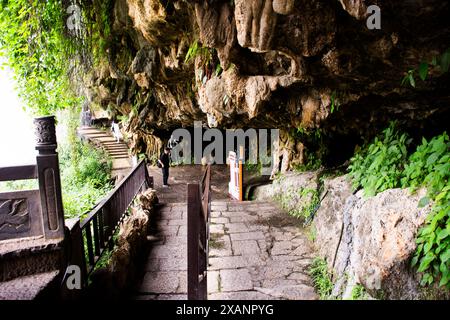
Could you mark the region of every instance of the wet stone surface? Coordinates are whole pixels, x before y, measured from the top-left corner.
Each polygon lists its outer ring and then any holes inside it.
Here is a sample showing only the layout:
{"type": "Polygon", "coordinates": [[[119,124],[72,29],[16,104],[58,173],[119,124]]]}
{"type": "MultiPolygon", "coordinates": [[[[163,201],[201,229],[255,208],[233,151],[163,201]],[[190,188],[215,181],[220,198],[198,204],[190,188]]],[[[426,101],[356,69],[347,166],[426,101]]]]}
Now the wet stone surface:
{"type": "MultiPolygon", "coordinates": [[[[212,216],[210,228],[211,235],[209,255],[208,282],[208,298],[212,300],[247,299],[251,300],[266,299],[317,299],[308,272],[312,256],[312,248],[304,232],[300,227],[300,223],[293,220],[275,204],[268,202],[236,202],[220,199],[212,203],[212,216]]],[[[150,251],[142,281],[136,287],[135,298],[143,300],[155,299],[159,300],[178,300],[187,298],[187,213],[187,206],[185,202],[177,202],[174,194],[185,191],[176,186],[165,190],[164,204],[155,217],[157,228],[153,235],[156,239],[150,251]]]]}

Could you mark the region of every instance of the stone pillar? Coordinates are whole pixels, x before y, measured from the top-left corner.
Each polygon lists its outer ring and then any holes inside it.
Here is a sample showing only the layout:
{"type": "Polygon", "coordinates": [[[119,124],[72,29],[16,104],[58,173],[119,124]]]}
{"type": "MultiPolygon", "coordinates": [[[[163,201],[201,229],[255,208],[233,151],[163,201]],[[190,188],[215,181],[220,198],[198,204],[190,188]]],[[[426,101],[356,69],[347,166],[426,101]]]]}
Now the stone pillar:
{"type": "Polygon", "coordinates": [[[38,175],[42,214],[43,228],[44,235],[46,239],[64,239],[64,217],[62,201],[61,186],[59,166],[58,155],[56,151],[57,146],[55,126],[55,120],[54,116],[49,116],[34,119],[36,142],[36,150],[38,150],[37,161],[38,175]]]}

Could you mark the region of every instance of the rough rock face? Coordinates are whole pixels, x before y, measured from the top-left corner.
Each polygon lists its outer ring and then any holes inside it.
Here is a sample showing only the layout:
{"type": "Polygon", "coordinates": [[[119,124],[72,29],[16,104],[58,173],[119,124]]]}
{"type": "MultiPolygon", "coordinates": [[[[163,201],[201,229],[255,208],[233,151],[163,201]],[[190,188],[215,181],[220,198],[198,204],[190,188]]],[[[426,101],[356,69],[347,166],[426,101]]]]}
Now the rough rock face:
{"type": "Polygon", "coordinates": [[[307,173],[287,173],[282,177],[274,180],[272,184],[257,187],[254,193],[255,199],[263,201],[277,199],[282,205],[285,210],[289,211],[294,210],[301,211],[302,209],[310,204],[312,197],[312,192],[317,191],[318,185],[318,177],[317,172],[309,172],[307,173]]]}
{"type": "Polygon", "coordinates": [[[425,189],[412,196],[408,190],[400,189],[394,189],[388,190],[374,197],[366,199],[362,197],[359,191],[355,196],[351,192],[351,187],[345,176],[325,181],[324,193],[328,191],[314,220],[314,225],[317,235],[315,243],[320,255],[325,258],[333,271],[336,284],[332,294],[338,296],[349,297],[355,283],[361,283],[373,297],[382,297],[388,299],[417,299],[424,298],[424,292],[420,288],[416,271],[411,269],[409,265],[410,258],[415,251],[416,245],[415,241],[417,232],[430,210],[430,206],[418,208],[419,201],[426,193],[425,189]]]}
{"type": "MultiPolygon", "coordinates": [[[[450,77],[433,68],[425,82],[416,78],[417,88],[400,85],[407,70],[417,69],[420,63],[439,56],[447,49],[450,38],[450,4],[445,1],[395,1],[379,0],[371,2],[381,8],[382,30],[369,30],[366,25],[368,1],[357,0],[237,0],[233,2],[222,0],[173,1],[153,0],[115,0],[111,14],[112,32],[107,58],[85,79],[86,95],[93,106],[109,110],[111,117],[128,116],[125,124],[136,153],[142,152],[151,155],[168,139],[171,130],[181,127],[192,127],[194,119],[221,128],[238,127],[279,128],[286,134],[299,127],[308,130],[321,129],[330,156],[348,157],[362,136],[375,134],[391,120],[398,120],[407,127],[443,129],[450,112],[448,89],[450,77]],[[197,40],[199,49],[186,61],[186,54],[197,40]],[[346,142],[348,146],[342,150],[332,149],[337,140],[346,142]]],[[[309,148],[303,141],[293,141],[282,166],[291,166],[287,158],[299,162],[305,161],[295,149],[298,142],[309,148]]]]}
{"type": "MultiPolygon", "coordinates": [[[[335,285],[332,294],[337,297],[349,298],[355,284],[362,284],[367,292],[374,297],[386,299],[422,299],[430,297],[430,293],[437,298],[445,298],[445,292],[437,290],[428,293],[419,286],[419,277],[416,270],[410,268],[410,259],[416,249],[415,239],[418,231],[431,209],[431,205],[418,209],[419,200],[426,195],[426,189],[413,194],[407,189],[391,189],[370,198],[364,198],[361,191],[354,195],[347,175],[335,178],[325,179],[321,196],[322,200],[319,208],[314,217],[312,226],[315,236],[314,242],[318,255],[324,258],[332,272],[335,285]]],[[[281,194],[295,194],[297,190],[313,187],[317,189],[317,173],[289,174],[283,179],[277,179],[273,184],[257,188],[255,192],[257,199],[275,199],[281,194]]],[[[286,209],[291,210],[301,209],[304,202],[295,197],[288,198],[286,209]]]]}
{"type": "Polygon", "coordinates": [[[393,273],[398,264],[406,261],[414,251],[416,247],[415,241],[417,230],[423,223],[431,207],[418,208],[418,201],[426,194],[425,190],[414,196],[410,195],[408,190],[400,190],[396,189],[384,192],[375,197],[358,204],[352,211],[352,224],[354,228],[353,253],[350,258],[350,262],[357,270],[356,275],[367,289],[388,289],[392,283],[383,283],[383,277],[393,273]]]}
{"type": "Polygon", "coordinates": [[[326,179],[324,182],[324,191],[326,195],[323,199],[314,219],[313,224],[314,228],[317,232],[315,242],[318,246],[317,247],[319,255],[325,258],[331,266],[335,258],[336,253],[341,237],[343,222],[343,211],[346,201],[346,199],[352,195],[352,190],[351,185],[344,176],[333,179],[326,179]]]}

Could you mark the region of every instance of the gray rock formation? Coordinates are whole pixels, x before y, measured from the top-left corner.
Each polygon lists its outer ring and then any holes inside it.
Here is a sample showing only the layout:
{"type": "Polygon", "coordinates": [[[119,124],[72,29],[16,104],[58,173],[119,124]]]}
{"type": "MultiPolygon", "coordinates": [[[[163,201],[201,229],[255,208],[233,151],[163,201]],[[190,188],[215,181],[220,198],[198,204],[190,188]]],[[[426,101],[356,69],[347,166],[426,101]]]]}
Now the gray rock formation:
{"type": "MultiPolygon", "coordinates": [[[[430,69],[428,81],[417,81],[416,89],[400,84],[407,71],[418,67],[422,61],[429,61],[447,51],[450,31],[449,19],[450,5],[445,1],[396,1],[378,0],[370,3],[380,6],[382,15],[382,30],[369,30],[366,25],[368,2],[359,0],[263,0],[209,1],[115,0],[111,15],[111,36],[107,41],[107,57],[85,77],[82,86],[93,108],[107,109],[112,117],[129,116],[128,130],[134,153],[155,154],[174,128],[193,126],[193,121],[199,120],[222,129],[233,127],[278,128],[287,136],[293,129],[320,130],[324,138],[320,146],[329,152],[323,157],[349,157],[360,136],[373,135],[390,120],[398,120],[408,127],[445,127],[449,112],[448,77],[436,68],[430,69]],[[188,51],[197,41],[199,48],[186,63],[185,58],[188,51]],[[343,142],[344,148],[332,149],[336,142],[343,142]]],[[[296,152],[297,143],[302,143],[305,149],[314,149],[313,143],[297,139],[285,147],[284,166],[304,162],[303,152],[296,152]]]]}
{"type": "Polygon", "coordinates": [[[427,193],[424,189],[415,194],[411,194],[409,190],[401,189],[393,189],[383,192],[372,198],[363,198],[361,191],[355,195],[351,194],[351,186],[344,176],[325,181],[325,192],[328,191],[314,220],[314,225],[317,236],[315,241],[319,254],[326,259],[333,272],[336,284],[333,292],[335,296],[349,297],[354,284],[359,283],[374,297],[382,297],[386,299],[417,299],[424,298],[424,293],[419,284],[417,272],[410,268],[410,259],[416,248],[415,240],[418,230],[423,223],[430,210],[430,205],[423,208],[418,208],[419,200],[427,193]]]}
{"type": "MultiPolygon", "coordinates": [[[[312,226],[315,236],[314,244],[318,255],[326,260],[333,277],[334,287],[332,295],[341,298],[349,298],[355,285],[360,283],[372,297],[387,299],[424,299],[432,297],[439,298],[448,298],[448,293],[435,288],[424,290],[419,284],[419,276],[416,270],[410,267],[410,260],[416,249],[416,235],[431,209],[431,204],[422,208],[418,207],[419,200],[427,193],[423,189],[412,195],[408,189],[391,189],[370,198],[364,198],[361,192],[353,194],[350,182],[346,176],[324,180],[321,205],[315,215],[312,226]]],[[[272,185],[258,187],[255,193],[257,199],[279,199],[280,195],[295,195],[297,190],[308,188],[317,188],[317,173],[310,172],[302,174],[287,174],[284,178],[276,179],[272,185]]],[[[288,210],[296,210],[304,206],[305,200],[292,196],[283,201],[283,206],[288,210]]]]}
{"type": "Polygon", "coordinates": [[[310,172],[301,174],[289,172],[281,177],[274,180],[272,184],[261,186],[256,188],[254,194],[255,199],[263,201],[276,199],[282,205],[285,210],[290,211],[295,210],[299,212],[310,204],[314,192],[317,191],[318,185],[318,177],[317,172],[310,172]]]}

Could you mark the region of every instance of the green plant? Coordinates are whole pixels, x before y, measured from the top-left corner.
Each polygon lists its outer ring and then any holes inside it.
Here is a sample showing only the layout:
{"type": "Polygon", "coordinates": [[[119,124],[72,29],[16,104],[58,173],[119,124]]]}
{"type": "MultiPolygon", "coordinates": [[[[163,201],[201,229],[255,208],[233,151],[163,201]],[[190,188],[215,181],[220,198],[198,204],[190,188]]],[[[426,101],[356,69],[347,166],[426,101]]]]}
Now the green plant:
{"type": "Polygon", "coordinates": [[[310,241],[313,242],[316,240],[317,236],[317,231],[314,225],[312,225],[308,227],[307,236],[310,241]]]}
{"type": "Polygon", "coordinates": [[[431,63],[426,62],[422,61],[417,69],[411,69],[407,71],[401,83],[402,86],[408,83],[414,88],[416,87],[416,83],[415,76],[416,72],[418,73],[419,77],[422,81],[426,81],[426,80],[432,69],[437,69],[441,74],[445,73],[449,71],[450,63],[450,47],[441,55],[437,57],[433,57],[431,63]]]}
{"type": "Polygon", "coordinates": [[[401,83],[402,86],[409,82],[410,85],[415,88],[416,87],[416,83],[414,75],[415,75],[415,71],[414,69],[410,69],[405,75],[401,83]]]}
{"type": "Polygon", "coordinates": [[[76,134],[76,128],[78,124],[78,109],[73,109],[62,113],[58,118],[60,125],[67,127],[67,136],[59,142],[58,150],[59,154],[64,210],[66,217],[79,217],[88,211],[102,198],[112,189],[111,181],[111,174],[112,162],[103,150],[92,146],[79,140],[76,134]]]}
{"type": "Polygon", "coordinates": [[[299,197],[300,197],[300,201],[299,201],[302,205],[300,210],[294,210],[289,213],[297,218],[301,217],[305,219],[305,221],[309,219],[311,215],[312,214],[319,203],[319,197],[318,193],[316,189],[307,188],[303,188],[298,191],[299,197]]]}
{"type": "Polygon", "coordinates": [[[450,290],[450,215],[450,187],[448,187],[440,194],[444,195],[439,200],[445,201],[444,204],[435,205],[432,211],[426,220],[426,224],[419,232],[416,242],[418,246],[411,262],[412,266],[418,266],[418,271],[423,273],[421,281],[421,285],[431,285],[435,280],[439,281],[439,286],[447,286],[450,290]]]}
{"type": "Polygon", "coordinates": [[[421,186],[427,187],[427,196],[420,200],[419,206],[425,206],[429,201],[434,200],[434,205],[432,211],[427,218],[424,227],[420,229],[418,236],[416,241],[418,245],[414,256],[412,260],[412,266],[418,266],[418,271],[423,273],[421,281],[422,285],[432,284],[434,280],[439,280],[439,285],[450,287],[450,187],[449,183],[450,173],[450,141],[447,133],[443,133],[442,135],[435,137],[429,141],[423,138],[422,143],[410,157],[406,166],[402,183],[404,187],[409,187],[414,190],[421,186]]]}
{"type": "Polygon", "coordinates": [[[259,162],[255,164],[250,163],[246,161],[245,163],[244,161],[244,167],[246,171],[254,173],[260,173],[262,168],[262,164],[261,161],[257,161],[259,162]]]}
{"type": "Polygon", "coordinates": [[[337,92],[335,91],[334,90],[331,96],[331,107],[330,111],[332,115],[334,112],[339,110],[340,104],[338,100],[337,99],[337,92]]]}
{"type": "Polygon", "coordinates": [[[325,300],[329,299],[333,288],[333,284],[331,274],[328,270],[328,266],[326,260],[319,257],[315,257],[309,269],[309,273],[312,278],[313,283],[316,290],[320,297],[320,299],[325,300]]]}
{"type": "Polygon", "coordinates": [[[387,189],[399,187],[403,170],[403,166],[407,158],[407,147],[411,141],[406,134],[401,134],[396,127],[396,123],[392,123],[388,128],[383,131],[382,137],[376,137],[372,143],[358,151],[351,160],[351,164],[348,168],[350,177],[352,180],[354,190],[360,187],[364,188],[365,196],[373,196],[387,189]]]}
{"type": "Polygon", "coordinates": [[[393,124],[384,133],[384,139],[378,139],[354,156],[349,167],[351,177],[355,188],[362,186],[366,194],[370,196],[387,189],[397,187],[410,188],[413,192],[421,187],[427,187],[427,195],[420,199],[418,206],[422,207],[433,201],[433,207],[425,222],[424,226],[419,230],[416,241],[417,248],[411,262],[412,266],[417,266],[418,272],[422,273],[421,285],[429,285],[438,280],[440,286],[450,287],[450,189],[449,181],[450,177],[450,139],[446,132],[433,138],[429,141],[423,138],[421,143],[408,158],[405,147],[410,143],[406,135],[398,133],[393,124]]]}
{"type": "Polygon", "coordinates": [[[445,131],[443,134],[433,138],[429,142],[424,138],[422,139],[422,143],[410,157],[404,171],[401,181],[403,187],[411,187],[413,191],[422,185],[427,187],[429,197],[434,198],[448,183],[450,176],[450,142],[449,137],[445,131]]]}
{"type": "Polygon", "coordinates": [[[313,153],[312,153],[305,151],[305,156],[306,160],[305,163],[301,164],[293,164],[292,166],[292,170],[296,172],[316,171],[322,167],[322,161],[313,153]]]}
{"type": "Polygon", "coordinates": [[[69,4],[56,0],[39,1],[19,0],[1,0],[0,5],[0,56],[6,56],[8,65],[15,73],[19,94],[30,111],[40,115],[52,114],[56,111],[70,107],[79,103],[79,99],[72,88],[71,81],[83,77],[87,69],[91,68],[94,62],[98,63],[103,59],[107,58],[108,49],[113,41],[111,37],[111,13],[113,12],[114,0],[97,1],[87,4],[83,2],[77,4],[80,16],[80,28],[75,36],[67,24],[70,15],[67,11],[69,4]]]}
{"type": "Polygon", "coordinates": [[[323,133],[321,129],[308,129],[301,126],[292,130],[291,131],[291,137],[296,141],[301,141],[305,146],[303,153],[303,159],[304,159],[302,164],[293,164],[292,167],[293,170],[298,172],[313,171],[318,170],[322,165],[322,159],[326,150],[324,142],[323,143],[324,137],[323,133]]]}
{"type": "Polygon", "coordinates": [[[5,192],[23,190],[36,190],[39,188],[37,180],[19,180],[17,181],[10,181],[0,182],[0,192],[5,192]]]}
{"type": "Polygon", "coordinates": [[[41,114],[50,114],[56,110],[64,108],[75,103],[76,99],[71,91],[67,75],[68,62],[73,56],[73,43],[64,34],[64,13],[61,2],[56,0],[40,1],[18,0],[14,1],[0,1],[0,55],[7,56],[7,63],[15,73],[19,94],[31,111],[41,114]]]}
{"type": "Polygon", "coordinates": [[[217,64],[215,71],[215,75],[218,76],[222,73],[223,69],[221,65],[219,64],[217,64]]]}
{"type": "Polygon", "coordinates": [[[203,56],[204,58],[203,64],[207,64],[211,59],[211,53],[209,48],[208,47],[204,47],[200,44],[198,40],[195,40],[190,46],[187,53],[185,57],[185,63],[188,63],[195,59],[198,56],[203,56]]]}
{"type": "Polygon", "coordinates": [[[350,300],[367,300],[369,296],[366,291],[364,287],[360,284],[358,284],[354,286],[351,292],[350,300]]]}

